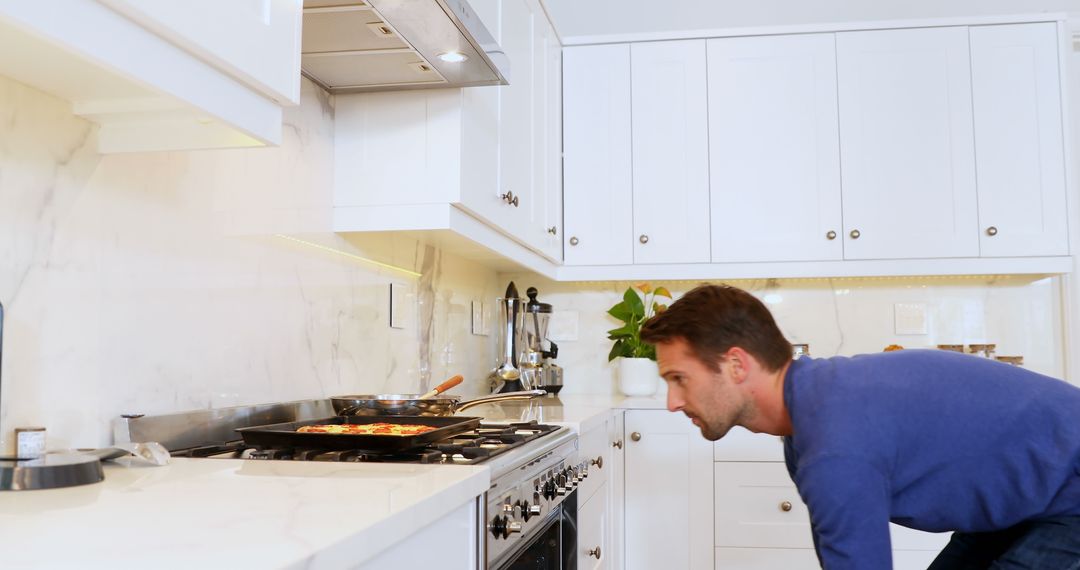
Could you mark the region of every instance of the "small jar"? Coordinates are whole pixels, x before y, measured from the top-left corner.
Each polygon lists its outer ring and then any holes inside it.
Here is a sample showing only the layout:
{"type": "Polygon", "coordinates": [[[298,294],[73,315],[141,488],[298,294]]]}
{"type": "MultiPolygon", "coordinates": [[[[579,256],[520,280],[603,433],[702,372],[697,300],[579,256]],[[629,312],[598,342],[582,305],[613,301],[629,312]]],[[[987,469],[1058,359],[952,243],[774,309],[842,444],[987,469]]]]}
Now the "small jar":
{"type": "Polygon", "coordinates": [[[1006,363],[1015,366],[1022,366],[1024,362],[1023,356],[996,356],[995,358],[997,361],[1006,363]]]}
{"type": "Polygon", "coordinates": [[[996,344],[969,344],[969,352],[974,355],[989,359],[993,359],[995,355],[996,344]]]}
{"type": "Polygon", "coordinates": [[[800,358],[810,356],[808,344],[792,344],[792,359],[796,360],[800,358]]]}
{"type": "Polygon", "coordinates": [[[938,344],[937,348],[941,350],[963,353],[965,352],[965,348],[963,344],[938,344]]]}

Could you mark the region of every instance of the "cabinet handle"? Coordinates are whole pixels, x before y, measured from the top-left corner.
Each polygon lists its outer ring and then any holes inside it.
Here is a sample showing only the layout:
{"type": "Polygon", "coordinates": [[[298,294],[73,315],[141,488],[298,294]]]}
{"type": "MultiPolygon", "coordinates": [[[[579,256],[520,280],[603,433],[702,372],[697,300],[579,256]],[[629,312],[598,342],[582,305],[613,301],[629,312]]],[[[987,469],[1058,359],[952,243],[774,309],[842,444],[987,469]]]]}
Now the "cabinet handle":
{"type": "Polygon", "coordinates": [[[853,229],[849,234],[852,239],[857,239],[861,236],[861,232],[857,229],[853,229]]]}
{"type": "Polygon", "coordinates": [[[647,244],[649,240],[648,236],[644,234],[642,234],[639,238],[639,242],[642,244],[647,244]]]}
{"type": "Polygon", "coordinates": [[[598,561],[601,557],[601,550],[600,546],[597,546],[593,549],[588,550],[587,555],[590,556],[594,556],[598,561]]]}
{"type": "Polygon", "coordinates": [[[579,240],[576,236],[572,236],[569,240],[569,245],[574,246],[578,245],[579,241],[579,240]]]}
{"type": "Polygon", "coordinates": [[[787,512],[791,511],[793,507],[792,503],[788,501],[783,501],[779,506],[782,511],[787,512]]]}
{"type": "Polygon", "coordinates": [[[590,461],[590,465],[595,465],[598,469],[602,469],[603,465],[603,463],[602,456],[599,456],[595,459],[590,461]]]}
{"type": "Polygon", "coordinates": [[[614,442],[613,441],[612,446],[616,448],[621,449],[623,448],[623,440],[618,440],[614,442]]]}
{"type": "Polygon", "coordinates": [[[630,437],[632,441],[640,441],[642,437],[641,433],[636,431],[631,433],[630,437]]]}
{"type": "Polygon", "coordinates": [[[828,240],[834,240],[837,236],[837,232],[831,230],[827,232],[826,236],[828,240]]]}
{"type": "Polygon", "coordinates": [[[503,200],[509,204],[515,206],[513,207],[518,207],[519,203],[519,197],[514,195],[513,195],[512,191],[508,191],[500,196],[503,200]]]}
{"type": "Polygon", "coordinates": [[[998,231],[998,230],[995,226],[991,226],[986,229],[987,236],[993,236],[997,235],[998,231]]]}
{"type": "Polygon", "coordinates": [[[549,228],[548,227],[547,232],[552,235],[557,235],[557,226],[553,226],[549,228]]]}

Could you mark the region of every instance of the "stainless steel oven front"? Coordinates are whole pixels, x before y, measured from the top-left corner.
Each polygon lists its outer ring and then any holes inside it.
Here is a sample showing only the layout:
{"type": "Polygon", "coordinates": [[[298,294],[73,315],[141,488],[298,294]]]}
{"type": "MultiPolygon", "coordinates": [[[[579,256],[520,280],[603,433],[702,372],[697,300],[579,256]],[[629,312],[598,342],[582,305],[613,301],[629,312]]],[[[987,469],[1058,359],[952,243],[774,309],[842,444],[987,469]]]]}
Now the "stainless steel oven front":
{"type": "Polygon", "coordinates": [[[588,476],[587,464],[577,459],[577,439],[572,438],[538,456],[531,458],[519,467],[496,478],[487,494],[486,507],[486,554],[487,568],[494,570],[576,570],[577,530],[577,487],[579,482],[588,476]]]}

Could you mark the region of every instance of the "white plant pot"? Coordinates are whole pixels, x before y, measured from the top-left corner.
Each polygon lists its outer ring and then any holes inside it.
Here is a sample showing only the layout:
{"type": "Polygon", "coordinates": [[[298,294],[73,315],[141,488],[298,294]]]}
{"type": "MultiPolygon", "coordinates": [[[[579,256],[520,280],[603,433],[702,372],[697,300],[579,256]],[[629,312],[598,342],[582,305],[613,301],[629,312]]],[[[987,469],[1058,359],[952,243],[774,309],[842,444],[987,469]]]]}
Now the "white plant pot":
{"type": "Polygon", "coordinates": [[[656,362],[647,358],[623,358],[618,359],[617,365],[620,391],[626,396],[650,396],[656,393],[661,381],[658,371],[658,366],[656,362]]]}

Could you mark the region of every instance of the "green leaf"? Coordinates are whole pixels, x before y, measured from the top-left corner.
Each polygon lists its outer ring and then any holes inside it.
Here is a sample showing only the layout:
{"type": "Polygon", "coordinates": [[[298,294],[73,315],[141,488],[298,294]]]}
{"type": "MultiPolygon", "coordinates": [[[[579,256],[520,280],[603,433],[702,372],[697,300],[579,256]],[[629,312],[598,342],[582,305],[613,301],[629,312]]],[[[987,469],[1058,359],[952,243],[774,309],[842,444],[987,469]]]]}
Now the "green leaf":
{"type": "Polygon", "coordinates": [[[628,322],[632,320],[632,312],[625,302],[620,302],[608,310],[608,314],[624,322],[628,322]]]}
{"type": "Polygon", "coordinates": [[[619,338],[626,337],[628,338],[633,336],[636,329],[630,323],[621,327],[607,331],[609,338],[619,338]]]}
{"type": "Polygon", "coordinates": [[[630,357],[633,352],[632,347],[626,341],[620,340],[615,342],[608,356],[609,361],[619,357],[630,357]]]}
{"type": "Polygon", "coordinates": [[[643,302],[633,288],[628,288],[624,294],[624,302],[630,310],[633,316],[639,317],[644,316],[645,310],[643,302]]]}
{"type": "Polygon", "coordinates": [[[664,287],[660,286],[654,290],[654,296],[660,296],[665,297],[670,299],[672,296],[670,292],[664,287]]]}

